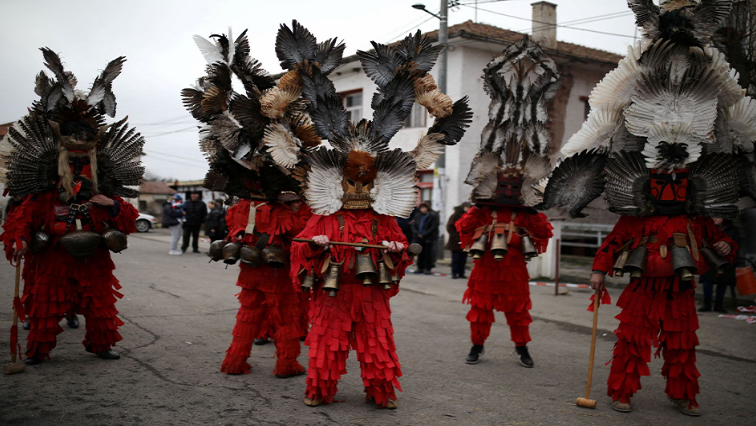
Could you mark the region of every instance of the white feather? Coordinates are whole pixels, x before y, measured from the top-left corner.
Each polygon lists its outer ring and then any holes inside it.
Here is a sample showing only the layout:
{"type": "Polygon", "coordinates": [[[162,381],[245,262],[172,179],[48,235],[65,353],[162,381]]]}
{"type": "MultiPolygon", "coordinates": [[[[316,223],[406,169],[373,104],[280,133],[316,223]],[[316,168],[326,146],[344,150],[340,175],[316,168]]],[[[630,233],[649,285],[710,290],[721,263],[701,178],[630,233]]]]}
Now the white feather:
{"type": "Polygon", "coordinates": [[[344,193],[342,185],[343,176],[342,171],[335,167],[327,168],[312,168],[308,174],[307,190],[305,192],[305,196],[309,205],[315,214],[322,215],[330,215],[341,209],[343,204],[342,200],[344,193]]]}
{"type": "Polygon", "coordinates": [[[444,145],[438,142],[444,138],[444,135],[439,133],[429,133],[421,137],[415,149],[408,153],[412,157],[416,164],[417,169],[425,169],[430,167],[440,156],[444,151],[444,145]]]}
{"type": "Polygon", "coordinates": [[[263,140],[268,149],[274,161],[281,166],[288,169],[292,169],[298,162],[299,158],[299,148],[302,144],[297,142],[297,138],[291,134],[281,123],[272,123],[265,127],[263,140]]]}
{"type": "Polygon", "coordinates": [[[488,151],[478,153],[472,162],[471,169],[464,183],[466,183],[475,187],[481,183],[488,176],[496,173],[500,166],[500,161],[498,156],[492,152],[488,151]]]}
{"type": "Polygon", "coordinates": [[[547,157],[530,156],[525,164],[523,172],[524,179],[523,180],[521,201],[523,205],[531,207],[543,202],[543,195],[548,177],[552,170],[551,164],[547,157]]]}
{"type": "Polygon", "coordinates": [[[743,97],[741,100],[726,110],[725,116],[725,120],[734,145],[738,147],[741,152],[752,152],[754,149],[754,142],[756,142],[756,100],[749,97],[743,97]]]}
{"type": "Polygon", "coordinates": [[[212,64],[218,62],[225,62],[219,45],[202,37],[198,35],[194,35],[193,38],[197,46],[208,64],[212,64]]]}
{"type": "Polygon", "coordinates": [[[682,163],[673,166],[680,168],[697,161],[700,157],[702,150],[702,146],[699,139],[693,133],[691,123],[684,123],[676,122],[657,126],[651,129],[647,137],[647,141],[642,152],[643,155],[646,159],[646,164],[648,168],[657,168],[663,164],[664,160],[659,154],[658,147],[661,142],[666,142],[670,144],[679,144],[685,146],[688,156],[682,163]]]}
{"type": "Polygon", "coordinates": [[[569,157],[577,153],[587,149],[598,148],[608,148],[610,144],[612,136],[622,124],[624,119],[621,107],[615,104],[610,104],[591,111],[587,119],[583,124],[580,130],[571,137],[566,144],[562,147],[561,152],[565,157],[569,157]]]}
{"type": "Polygon", "coordinates": [[[600,107],[612,105],[618,108],[623,108],[630,102],[640,73],[640,67],[639,60],[642,54],[648,48],[648,40],[640,40],[634,45],[628,47],[628,55],[620,61],[617,67],[606,75],[592,91],[589,99],[589,103],[592,109],[599,109],[600,107]]]}
{"type": "Polygon", "coordinates": [[[710,66],[716,70],[716,74],[719,78],[718,84],[721,90],[719,96],[720,108],[727,108],[733,105],[745,96],[746,90],[738,84],[738,73],[735,69],[731,68],[724,54],[714,47],[708,46],[704,48],[704,53],[712,59],[710,66]]]}
{"type": "Polygon", "coordinates": [[[233,61],[235,53],[235,45],[234,40],[232,34],[232,29],[230,26],[228,29],[228,40],[229,44],[228,53],[228,62],[230,65],[233,61]]]}
{"type": "Polygon", "coordinates": [[[378,173],[374,182],[375,184],[370,194],[372,199],[371,207],[376,213],[405,218],[409,217],[417,203],[417,193],[415,189],[415,174],[411,173],[401,176],[397,176],[396,173],[382,171],[378,173]]]}

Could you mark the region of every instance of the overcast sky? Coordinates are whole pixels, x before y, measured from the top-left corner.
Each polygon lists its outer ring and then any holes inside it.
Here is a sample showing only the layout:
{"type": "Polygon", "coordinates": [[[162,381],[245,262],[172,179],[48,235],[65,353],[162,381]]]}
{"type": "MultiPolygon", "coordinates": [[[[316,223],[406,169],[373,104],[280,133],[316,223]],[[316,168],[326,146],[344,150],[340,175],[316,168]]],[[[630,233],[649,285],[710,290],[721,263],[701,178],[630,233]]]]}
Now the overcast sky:
{"type": "MultiPolygon", "coordinates": [[[[131,121],[146,137],[144,161],[150,173],[164,178],[199,179],[204,177],[206,166],[198,147],[196,125],[181,104],[180,91],[203,73],[204,60],[192,40],[193,34],[227,33],[229,25],[235,35],[248,28],[252,56],[260,60],[270,73],[281,72],[274,50],[275,37],[279,24],[299,20],[320,40],[336,36],[346,41],[345,56],[370,47],[370,40],[386,43],[396,40],[414,30],[430,31],[438,28],[438,20],[410,6],[422,0],[266,0],[135,0],[123,1],[67,0],[4,0],[3,21],[0,25],[0,49],[2,53],[0,123],[18,120],[36,97],[33,91],[35,75],[44,68],[39,47],[47,46],[60,54],[67,68],[78,77],[80,88],[88,88],[99,71],[112,59],[123,54],[128,59],[113,88],[118,104],[116,119],[128,115],[131,121]]],[[[611,35],[558,27],[558,39],[623,54],[635,35],[634,20],[624,0],[551,0],[557,4],[558,24],[622,35],[611,35]],[[596,16],[595,22],[572,23],[596,16]]],[[[479,0],[477,21],[512,30],[530,32],[531,0],[490,2],[479,0]]],[[[475,18],[474,0],[459,0],[467,5],[449,9],[449,26],[475,18]]],[[[430,11],[438,12],[439,0],[424,1],[430,11]]]]}

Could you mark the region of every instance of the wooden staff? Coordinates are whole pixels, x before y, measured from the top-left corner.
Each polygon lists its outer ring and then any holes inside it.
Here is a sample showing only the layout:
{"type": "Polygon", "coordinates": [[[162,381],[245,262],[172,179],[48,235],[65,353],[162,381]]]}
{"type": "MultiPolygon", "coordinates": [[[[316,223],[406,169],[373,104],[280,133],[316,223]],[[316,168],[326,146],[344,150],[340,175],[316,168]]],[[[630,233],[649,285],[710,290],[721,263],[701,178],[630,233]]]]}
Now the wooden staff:
{"type": "Polygon", "coordinates": [[[595,349],[596,345],[597,329],[598,313],[601,295],[601,291],[597,289],[595,292],[593,308],[593,323],[591,347],[589,362],[589,369],[587,379],[586,395],[585,398],[578,397],[575,404],[580,407],[595,409],[598,401],[590,399],[590,392],[592,381],[592,377],[594,362],[595,349]]]}
{"type": "MultiPolygon", "coordinates": [[[[327,245],[337,245],[355,247],[363,248],[382,249],[388,249],[388,243],[385,245],[378,245],[361,243],[345,242],[333,241],[329,241],[327,245]]],[[[414,244],[410,244],[407,250],[411,255],[415,255],[419,254],[422,250],[422,246],[416,243],[412,243],[414,244]]],[[[313,240],[309,239],[295,238],[291,241],[298,242],[317,244],[313,240]]]]}

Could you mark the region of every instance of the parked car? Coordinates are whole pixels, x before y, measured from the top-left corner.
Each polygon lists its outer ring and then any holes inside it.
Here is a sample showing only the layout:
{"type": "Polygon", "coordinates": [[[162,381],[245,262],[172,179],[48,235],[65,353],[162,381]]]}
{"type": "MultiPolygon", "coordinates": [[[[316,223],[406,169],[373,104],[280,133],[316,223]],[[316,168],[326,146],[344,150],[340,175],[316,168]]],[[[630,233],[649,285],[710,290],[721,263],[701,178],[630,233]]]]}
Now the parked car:
{"type": "Polygon", "coordinates": [[[136,228],[138,232],[147,232],[151,229],[157,226],[157,222],[155,217],[148,214],[140,213],[136,221],[136,228]]]}

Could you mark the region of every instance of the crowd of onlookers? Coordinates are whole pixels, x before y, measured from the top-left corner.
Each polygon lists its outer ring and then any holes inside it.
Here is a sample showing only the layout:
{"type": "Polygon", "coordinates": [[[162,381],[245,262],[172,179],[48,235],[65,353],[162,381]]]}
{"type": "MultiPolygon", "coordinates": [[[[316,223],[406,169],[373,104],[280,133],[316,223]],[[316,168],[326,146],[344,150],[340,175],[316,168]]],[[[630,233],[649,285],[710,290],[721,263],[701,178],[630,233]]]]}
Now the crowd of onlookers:
{"type": "Polygon", "coordinates": [[[162,226],[171,230],[170,255],[181,255],[185,253],[191,244],[194,253],[199,253],[198,241],[200,232],[203,224],[205,228],[205,234],[211,242],[225,238],[228,232],[226,224],[226,211],[223,207],[223,200],[219,199],[210,201],[206,204],[202,201],[198,192],[189,193],[189,200],[185,202],[181,195],[177,194],[163,204],[162,226]],[[179,251],[178,243],[183,233],[183,240],[179,251]]]}

